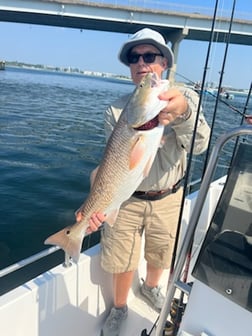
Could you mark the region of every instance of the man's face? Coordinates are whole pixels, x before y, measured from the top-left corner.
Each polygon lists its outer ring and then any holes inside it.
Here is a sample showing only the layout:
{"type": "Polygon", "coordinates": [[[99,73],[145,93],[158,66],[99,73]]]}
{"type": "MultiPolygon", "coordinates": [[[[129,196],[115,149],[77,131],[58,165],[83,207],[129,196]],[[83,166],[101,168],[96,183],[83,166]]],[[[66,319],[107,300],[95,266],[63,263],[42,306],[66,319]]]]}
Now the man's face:
{"type": "MultiPolygon", "coordinates": [[[[133,81],[135,84],[139,84],[144,76],[148,73],[152,72],[156,72],[159,77],[161,78],[163,71],[167,69],[167,59],[162,56],[157,56],[155,57],[153,62],[151,63],[145,62],[142,56],[141,56],[136,63],[132,64],[131,62],[130,66],[131,76],[133,81]]],[[[130,52],[131,56],[133,53],[134,55],[141,54],[141,55],[146,54],[161,54],[161,53],[157,48],[152,45],[148,44],[142,44],[132,48],[130,52]]]]}

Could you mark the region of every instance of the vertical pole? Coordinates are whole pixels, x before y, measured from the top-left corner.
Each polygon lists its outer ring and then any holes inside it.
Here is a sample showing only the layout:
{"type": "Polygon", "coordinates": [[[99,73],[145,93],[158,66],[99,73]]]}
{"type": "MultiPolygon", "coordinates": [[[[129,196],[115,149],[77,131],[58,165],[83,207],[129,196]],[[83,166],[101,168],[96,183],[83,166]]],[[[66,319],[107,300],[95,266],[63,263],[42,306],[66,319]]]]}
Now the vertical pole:
{"type": "Polygon", "coordinates": [[[174,62],[173,67],[168,69],[167,74],[167,78],[172,86],[175,82],[175,77],[177,66],[177,62],[179,50],[180,42],[184,39],[187,34],[188,36],[188,28],[184,28],[181,30],[176,30],[178,31],[174,33],[170,35],[169,34],[169,39],[172,45],[171,48],[173,52],[174,56],[174,62]]]}

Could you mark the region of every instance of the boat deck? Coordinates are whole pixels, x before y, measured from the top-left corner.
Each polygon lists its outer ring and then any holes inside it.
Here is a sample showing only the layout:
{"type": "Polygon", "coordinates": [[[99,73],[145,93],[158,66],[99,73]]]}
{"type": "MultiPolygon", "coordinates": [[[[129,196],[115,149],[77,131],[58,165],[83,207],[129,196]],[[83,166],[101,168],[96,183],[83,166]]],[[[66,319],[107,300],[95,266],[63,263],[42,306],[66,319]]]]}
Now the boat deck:
{"type": "MultiPolygon", "coordinates": [[[[148,334],[153,326],[159,315],[147,302],[140,294],[139,289],[134,293],[135,295],[129,301],[129,314],[127,319],[123,324],[121,331],[120,336],[140,336],[143,329],[147,329],[148,334]]],[[[161,291],[165,295],[169,274],[168,269],[163,275],[160,284],[162,287],[161,291]]]]}
{"type": "MultiPolygon", "coordinates": [[[[15,336],[53,336],[57,335],[66,336],[70,335],[79,336],[100,336],[100,331],[112,306],[112,279],[111,275],[103,271],[100,266],[100,248],[99,244],[82,253],[79,262],[68,268],[59,265],[45,273],[0,297],[0,334],[15,336]],[[11,315],[14,323],[9,323],[11,315]]],[[[140,336],[144,328],[149,333],[159,314],[154,310],[140,297],[139,288],[141,278],[145,278],[146,268],[146,261],[142,257],[141,259],[128,300],[129,310],[129,315],[122,327],[120,336],[140,336]]],[[[216,181],[207,198],[208,206],[204,207],[208,213],[203,213],[202,222],[196,235],[197,239],[194,251],[198,251],[206,225],[211,215],[211,210],[215,205],[222,188],[222,181],[216,181]]],[[[185,235],[186,224],[196,198],[195,192],[186,202],[186,210],[184,216],[183,228],[181,236],[185,235]]],[[[161,280],[162,292],[165,294],[169,276],[169,270],[165,270],[161,280]]],[[[191,263],[196,257],[197,253],[193,251],[191,263]]]]}

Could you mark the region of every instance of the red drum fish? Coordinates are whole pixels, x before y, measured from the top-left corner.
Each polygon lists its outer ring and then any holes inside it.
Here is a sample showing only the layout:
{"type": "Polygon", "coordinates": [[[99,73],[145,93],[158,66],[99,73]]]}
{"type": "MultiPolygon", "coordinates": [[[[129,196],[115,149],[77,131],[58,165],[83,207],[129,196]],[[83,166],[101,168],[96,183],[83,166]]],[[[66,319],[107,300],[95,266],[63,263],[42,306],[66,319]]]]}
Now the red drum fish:
{"type": "Polygon", "coordinates": [[[98,212],[106,214],[106,222],[112,226],[115,221],[121,204],[131,196],[149,172],[158,149],[160,145],[164,127],[158,123],[158,113],[167,105],[167,101],[163,101],[158,98],[160,93],[168,89],[168,81],[159,79],[155,73],[150,73],[145,76],[141,82],[135,89],[122,112],[116,125],[108,141],[100,164],[88,197],[80,208],[82,220],[72,225],[65,228],[46,239],[45,244],[57,245],[60,247],[77,262],[79,258],[83,239],[92,214],[98,212]]]}

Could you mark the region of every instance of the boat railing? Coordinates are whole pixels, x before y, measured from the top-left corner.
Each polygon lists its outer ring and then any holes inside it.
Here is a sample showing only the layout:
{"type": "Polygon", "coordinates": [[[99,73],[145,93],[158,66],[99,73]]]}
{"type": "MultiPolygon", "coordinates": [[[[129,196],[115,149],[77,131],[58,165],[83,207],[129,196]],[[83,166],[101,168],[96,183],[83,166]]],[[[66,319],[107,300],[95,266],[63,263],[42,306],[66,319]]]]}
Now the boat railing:
{"type": "MultiPolygon", "coordinates": [[[[1,270],[0,271],[0,278],[5,276],[18,270],[35,262],[54,253],[59,250],[60,250],[60,247],[56,246],[54,246],[49,248],[35,254],[18,262],[11,265],[1,270]]],[[[72,265],[71,260],[69,255],[65,253],[65,260],[63,264],[64,267],[69,267],[72,265]]]]}
{"type": "MultiPolygon", "coordinates": [[[[53,246],[51,247],[43,250],[33,255],[19,261],[4,268],[0,270],[0,278],[1,278],[21,269],[32,264],[33,263],[53,254],[54,253],[60,250],[61,250],[61,248],[57,246],[53,246]]],[[[202,179],[199,179],[192,181],[189,183],[188,190],[189,193],[193,191],[200,183],[202,179]]],[[[65,253],[63,265],[66,268],[71,266],[72,265],[71,258],[68,254],[65,253]]]]}
{"type": "Polygon", "coordinates": [[[155,336],[162,336],[165,324],[170,311],[175,292],[177,287],[186,294],[191,290],[180,279],[181,274],[186,261],[187,256],[190,250],[194,235],[206,198],[217,164],[220,153],[223,147],[230,139],[245,135],[252,135],[252,126],[240,126],[222,135],[217,141],[212,150],[208,164],[198,194],[188,226],[187,231],[181,244],[181,248],[178,254],[177,261],[169,280],[169,284],[164,304],[163,305],[155,333],[155,336]],[[183,290],[184,286],[186,290],[183,290]]]}

